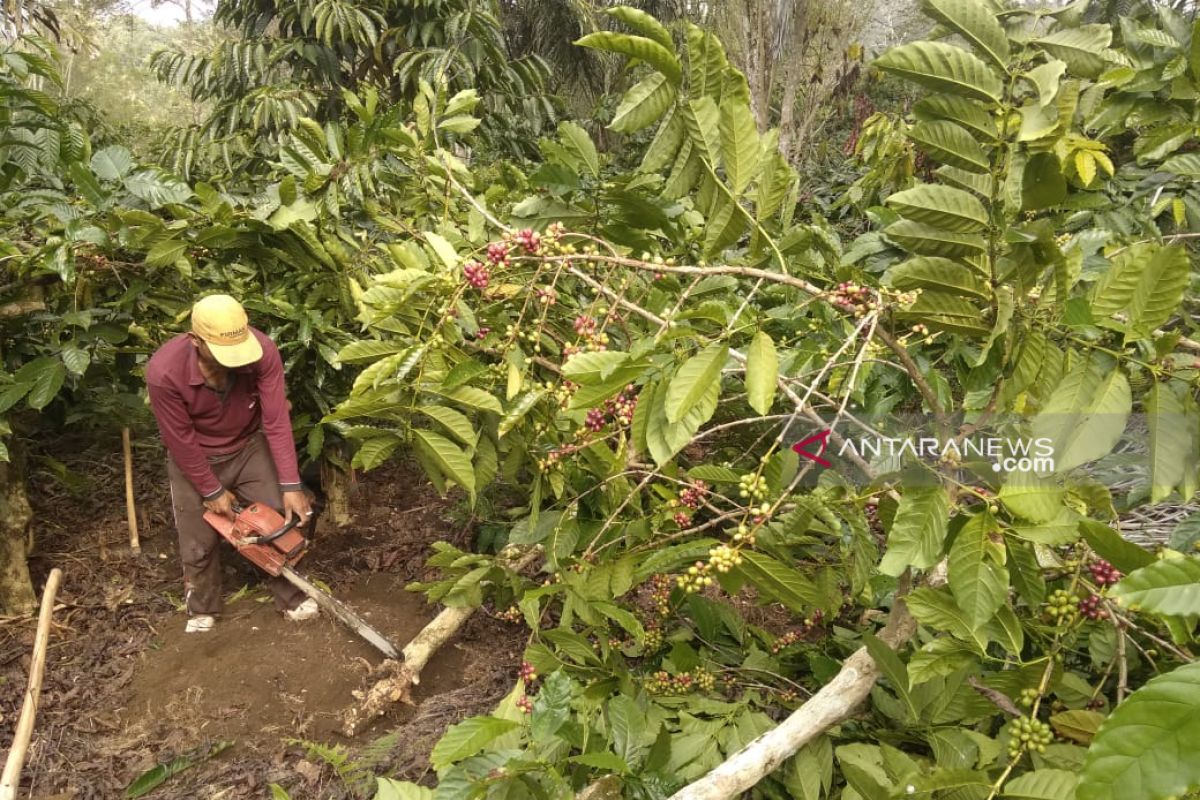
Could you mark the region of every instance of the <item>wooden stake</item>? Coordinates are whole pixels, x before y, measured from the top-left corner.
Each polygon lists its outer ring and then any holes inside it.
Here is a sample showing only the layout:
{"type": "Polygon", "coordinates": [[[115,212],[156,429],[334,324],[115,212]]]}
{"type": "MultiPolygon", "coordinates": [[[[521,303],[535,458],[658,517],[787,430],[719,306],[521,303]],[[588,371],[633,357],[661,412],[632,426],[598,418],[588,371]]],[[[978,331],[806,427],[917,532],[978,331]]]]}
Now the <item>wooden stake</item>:
{"type": "Polygon", "coordinates": [[[136,507],[134,497],[131,443],[130,431],[128,427],[122,427],[122,440],[124,459],[125,490],[127,513],[127,518],[130,537],[130,546],[134,555],[139,555],[140,547],[136,507]]]}
{"type": "Polygon", "coordinates": [[[40,610],[31,660],[28,685],[11,748],[0,781],[0,800],[15,800],[21,774],[34,726],[41,689],[50,628],[54,607],[54,601],[62,575],[61,569],[56,568],[51,571],[46,584],[40,610]]]}

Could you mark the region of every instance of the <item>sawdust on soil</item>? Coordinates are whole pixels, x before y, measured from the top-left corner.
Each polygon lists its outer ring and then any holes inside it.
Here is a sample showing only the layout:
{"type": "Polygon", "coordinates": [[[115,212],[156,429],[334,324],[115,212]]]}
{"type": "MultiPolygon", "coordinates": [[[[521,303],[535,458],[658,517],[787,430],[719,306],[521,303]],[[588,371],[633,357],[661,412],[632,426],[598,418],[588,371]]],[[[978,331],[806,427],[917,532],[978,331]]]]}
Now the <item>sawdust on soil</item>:
{"type": "MultiPolygon", "coordinates": [[[[161,452],[148,436],[137,443],[135,485],[141,514],[142,554],[136,557],[127,552],[119,442],[101,442],[86,449],[64,441],[47,448],[69,470],[65,484],[56,462],[43,460],[31,479],[37,548],[29,564],[39,587],[52,566],[64,569],[35,736],[26,764],[24,788],[34,800],[105,800],[121,797],[128,783],[155,764],[223,740],[235,743],[218,756],[169,779],[148,798],[270,798],[269,783],[279,784],[296,800],[362,797],[369,783],[346,780],[304,743],[334,744],[374,772],[418,780],[428,777],[427,754],[445,727],[470,715],[488,712],[512,685],[524,643],[522,629],[479,614],[429,664],[416,694],[417,707],[398,707],[350,741],[341,736],[339,717],[381,654],[325,616],[305,623],[288,623],[274,610],[252,567],[227,550],[223,554],[226,596],[239,594],[210,634],[183,634],[179,573],[161,452]],[[99,558],[102,540],[109,559],[99,558]]],[[[399,647],[437,612],[403,585],[426,575],[423,564],[433,540],[445,539],[467,547],[471,526],[452,523],[454,502],[439,498],[415,469],[399,465],[361,477],[354,501],[356,517],[347,532],[319,532],[299,571],[329,587],[399,647]]],[[[33,632],[31,620],[0,621],[0,747],[7,748],[22,698],[33,632]]]]}

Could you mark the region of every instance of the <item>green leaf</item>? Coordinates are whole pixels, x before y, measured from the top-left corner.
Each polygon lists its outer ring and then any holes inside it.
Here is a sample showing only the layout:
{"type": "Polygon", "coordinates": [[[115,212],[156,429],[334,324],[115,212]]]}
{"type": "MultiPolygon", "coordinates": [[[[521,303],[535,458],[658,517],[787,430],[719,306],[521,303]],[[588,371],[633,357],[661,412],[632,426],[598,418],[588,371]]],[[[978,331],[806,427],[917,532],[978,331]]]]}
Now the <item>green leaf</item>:
{"type": "Polygon", "coordinates": [[[1007,35],[994,14],[982,0],[923,0],[922,9],[931,17],[959,34],[977,50],[1001,70],[1006,69],[1009,59],[1009,47],[1007,35]]]}
{"type": "Polygon", "coordinates": [[[1166,499],[1179,484],[1196,471],[1196,440],[1197,420],[1187,410],[1171,384],[1155,382],[1152,386],[1146,406],[1150,436],[1151,493],[1150,502],[1156,504],[1166,499]]]}
{"type": "Polygon", "coordinates": [[[1033,43],[1041,47],[1052,56],[1065,62],[1073,75],[1086,78],[1096,78],[1104,71],[1106,64],[1102,54],[1111,45],[1112,29],[1109,24],[1090,24],[1072,28],[1064,28],[1039,39],[1035,39],[1033,43]]]}
{"type": "Polygon", "coordinates": [[[1021,76],[1030,82],[1038,92],[1038,106],[1045,107],[1053,102],[1058,92],[1060,81],[1067,68],[1067,64],[1063,61],[1055,59],[1041,64],[1025,73],[1021,76]]]}
{"type": "Polygon", "coordinates": [[[562,367],[563,376],[582,385],[589,385],[601,383],[612,375],[614,371],[629,361],[629,353],[614,351],[581,352],[571,356],[562,367]]]}
{"type": "Polygon", "coordinates": [[[558,137],[562,142],[564,147],[592,174],[593,178],[600,178],[600,156],[596,155],[596,146],[583,128],[573,122],[567,120],[558,123],[558,137]]]}
{"type": "Polygon", "coordinates": [[[645,749],[647,734],[653,737],[655,731],[648,729],[646,716],[629,695],[619,694],[604,706],[604,714],[607,724],[608,737],[616,754],[626,763],[632,765],[637,764],[641,751],[645,749]]]}
{"type": "Polygon", "coordinates": [[[606,15],[620,21],[640,34],[657,42],[669,50],[674,49],[674,43],[670,33],[662,23],[652,15],[640,9],[627,6],[618,6],[603,11],[606,15]]]}
{"type": "Polygon", "coordinates": [[[1067,711],[1052,715],[1049,719],[1051,726],[1061,737],[1084,744],[1089,744],[1104,720],[1104,715],[1094,711],[1081,709],[1067,711]]]}
{"type": "Polygon", "coordinates": [[[376,776],[376,793],[373,800],[433,800],[434,794],[433,790],[408,781],[399,781],[394,779],[376,776]]]}
{"type": "Polygon", "coordinates": [[[703,480],[710,483],[738,483],[741,477],[738,472],[730,468],[712,464],[700,464],[688,470],[688,476],[694,479],[703,480]]]}
{"type": "Polygon", "coordinates": [[[1092,314],[1097,320],[1110,319],[1117,314],[1123,314],[1129,329],[1147,337],[1177,312],[1189,281],[1189,261],[1183,246],[1161,246],[1149,244],[1135,244],[1114,258],[1108,271],[1103,274],[1093,290],[1092,301],[1092,314]]]}
{"type": "Polygon", "coordinates": [[[954,167],[944,165],[934,170],[935,174],[949,184],[973,192],[982,198],[990,198],[993,190],[994,180],[990,174],[973,172],[954,167]]]}
{"type": "Polygon", "coordinates": [[[986,250],[986,242],[979,234],[957,233],[907,220],[901,220],[888,226],[884,231],[885,235],[909,252],[920,255],[939,256],[949,258],[967,258],[983,254],[986,250]]]}
{"type": "Polygon", "coordinates": [[[1002,795],[1020,800],[1073,800],[1078,777],[1075,773],[1066,770],[1054,769],[1038,769],[1019,776],[1005,783],[1002,795]]]}
{"type": "Polygon", "coordinates": [[[336,356],[339,363],[347,364],[374,361],[383,357],[399,353],[406,349],[404,344],[397,342],[388,342],[367,339],[353,342],[341,349],[336,356]]]}
{"type": "Polygon", "coordinates": [[[439,392],[444,396],[466,407],[478,410],[492,412],[498,414],[503,414],[503,408],[498,398],[483,390],[472,386],[462,386],[448,392],[439,392]]]}
{"type": "Polygon", "coordinates": [[[908,664],[908,671],[911,689],[937,677],[950,675],[978,662],[977,652],[954,638],[940,637],[932,640],[913,655],[908,664]]]}
{"type": "Polygon", "coordinates": [[[386,433],[365,439],[359,446],[355,452],[352,461],[354,466],[367,471],[373,469],[386,460],[403,441],[398,435],[386,433]]]}
{"type": "Polygon", "coordinates": [[[547,393],[543,387],[524,394],[517,398],[500,422],[498,428],[498,435],[503,438],[547,393]]]}
{"type": "Polygon", "coordinates": [[[437,128],[438,130],[461,134],[468,133],[478,127],[481,123],[480,119],[470,115],[465,114],[446,117],[438,121],[437,128]]]}
{"type": "Polygon", "coordinates": [[[742,556],[743,561],[737,568],[764,596],[781,603],[797,614],[805,614],[822,603],[816,587],[794,567],[790,567],[768,555],[753,551],[743,551],[742,556]]]}
{"type": "Polygon", "coordinates": [[[713,385],[719,385],[721,372],[728,356],[728,346],[717,343],[708,346],[704,350],[688,359],[677,371],[671,380],[665,395],[665,409],[667,420],[672,423],[677,423],[685,418],[688,414],[711,389],[713,385]]]}
{"type": "Polygon", "coordinates": [[[1024,210],[1034,210],[1051,207],[1059,204],[1065,200],[1067,192],[1067,183],[1062,171],[1057,157],[1052,153],[1043,152],[1032,154],[1026,163],[1022,174],[1021,203],[1024,210]]]}
{"type": "Polygon", "coordinates": [[[683,111],[683,118],[692,143],[697,153],[709,162],[714,167],[718,164],[721,153],[719,148],[720,138],[720,109],[709,96],[687,101],[683,111]]]}
{"type": "Polygon", "coordinates": [[[674,53],[662,44],[649,38],[606,31],[599,31],[587,35],[576,41],[577,45],[621,54],[641,60],[665,75],[672,85],[678,86],[681,80],[682,72],[679,62],[674,53]]]}
{"type": "Polygon", "coordinates": [[[625,774],[629,773],[629,767],[623,759],[611,752],[590,752],[568,758],[568,762],[580,764],[605,772],[619,774],[625,774]]]}
{"type": "Polygon", "coordinates": [[[1153,129],[1138,137],[1134,144],[1134,149],[1138,163],[1144,165],[1164,158],[1175,152],[1182,146],[1194,138],[1196,130],[1191,123],[1181,122],[1164,125],[1153,129]]]}
{"type": "Polygon", "coordinates": [[[214,744],[201,746],[175,758],[159,764],[142,774],[127,786],[124,796],[129,800],[145,796],[172,777],[221,753],[232,746],[233,742],[219,741],[214,744]]]}
{"type": "Polygon", "coordinates": [[[887,575],[898,576],[910,566],[923,569],[933,566],[940,557],[947,530],[948,510],[948,500],[945,490],[941,486],[931,487],[910,487],[903,494],[888,535],[887,550],[879,566],[880,571],[887,575]]]}
{"type": "Polygon", "coordinates": [[[1174,173],[1181,176],[1196,178],[1200,178],[1200,153],[1187,153],[1173,156],[1165,160],[1160,166],[1161,171],[1174,173]]]}
{"type": "Polygon", "coordinates": [[[1129,573],[1152,564],[1156,561],[1154,556],[1135,544],[1123,538],[1119,532],[1095,520],[1083,519],[1078,524],[1081,533],[1090,546],[1098,555],[1107,560],[1122,572],[1129,573]]]}
{"type": "Polygon", "coordinates": [[[921,256],[906,261],[891,268],[887,274],[891,287],[902,291],[919,288],[945,292],[982,299],[991,298],[991,289],[975,270],[961,263],[946,258],[921,256]]]}
{"type": "Polygon", "coordinates": [[[982,652],[987,643],[987,638],[973,629],[963,612],[954,601],[948,590],[922,587],[915,590],[905,598],[908,609],[916,620],[927,627],[948,632],[968,644],[973,644],[977,652],[982,652]]]}
{"type": "Polygon", "coordinates": [[[759,172],[761,149],[757,127],[748,103],[727,100],[721,104],[719,129],[725,173],[734,196],[741,196],[759,172]]]}
{"type": "Polygon", "coordinates": [[[672,107],[676,99],[676,89],[663,74],[656,72],[643,79],[626,91],[616,110],[609,128],[617,132],[629,134],[642,129],[662,118],[666,111],[672,107]]]}
{"type": "Polygon", "coordinates": [[[646,173],[658,172],[673,162],[684,143],[686,128],[682,115],[677,107],[670,110],[647,148],[638,171],[646,173]]]}
{"type": "Polygon", "coordinates": [[[1200,557],[1162,559],[1136,570],[1125,577],[1110,590],[1110,594],[1124,606],[1165,616],[1188,615],[1200,615],[1200,557]]]}
{"type": "Polygon", "coordinates": [[[457,252],[447,239],[439,234],[431,232],[425,232],[423,235],[426,242],[449,271],[457,268],[460,258],[457,252]]]}
{"type": "Polygon", "coordinates": [[[957,603],[974,629],[980,629],[1006,603],[1009,580],[1007,570],[989,557],[991,534],[999,532],[994,520],[988,513],[981,513],[971,518],[959,531],[950,550],[948,562],[949,585],[957,603]]]}
{"type": "Polygon", "coordinates": [[[889,195],[885,203],[906,218],[917,222],[958,232],[972,232],[981,230],[987,226],[989,219],[982,202],[974,195],[962,190],[935,184],[919,184],[915,187],[889,195]]]}
{"type": "Polygon", "coordinates": [[[1032,142],[1047,138],[1056,132],[1059,126],[1059,122],[1056,109],[1032,104],[1028,104],[1021,109],[1021,124],[1017,137],[1017,142],[1032,142]]]}
{"type": "Polygon", "coordinates": [[[430,756],[430,764],[439,772],[460,761],[475,754],[495,739],[518,726],[518,722],[487,716],[479,716],[470,718],[450,727],[434,747],[430,756]]]}
{"type": "Polygon", "coordinates": [[[999,77],[985,62],[961,48],[938,42],[920,41],[892,48],[874,62],[874,66],[902,77],[928,88],[994,103],[999,102],[1003,88],[999,77]]]}
{"type": "Polygon", "coordinates": [[[132,170],[134,163],[132,155],[126,147],[114,145],[98,150],[92,157],[90,164],[92,170],[99,179],[107,181],[118,181],[132,170]]]}
{"type": "Polygon", "coordinates": [[[67,370],[64,364],[60,360],[45,358],[30,363],[44,363],[32,376],[32,386],[25,397],[27,406],[34,410],[41,410],[56,397],[66,378],[67,370]]]}
{"type": "Polygon", "coordinates": [[[777,386],[778,372],[778,358],[773,340],[766,332],[758,331],[746,353],[746,384],[749,405],[761,415],[768,415],[772,406],[777,386]]]}
{"type": "Polygon", "coordinates": [[[78,376],[82,376],[86,371],[91,362],[91,356],[87,351],[73,345],[69,345],[64,347],[60,355],[64,365],[71,374],[78,376]]]}
{"type": "Polygon", "coordinates": [[[473,498],[475,491],[475,476],[469,456],[445,437],[431,431],[417,429],[412,432],[418,446],[445,476],[453,480],[473,498]]]}
{"type": "Polygon", "coordinates": [[[570,715],[570,707],[572,680],[565,671],[559,669],[547,676],[534,701],[531,720],[531,734],[536,742],[547,743],[567,721],[570,715]]]}
{"type": "Polygon", "coordinates": [[[422,413],[438,422],[467,447],[474,447],[478,439],[478,435],[469,419],[462,413],[446,407],[421,404],[417,409],[422,413]]]}
{"type": "Polygon", "coordinates": [[[910,721],[916,721],[920,715],[914,704],[909,690],[910,686],[909,674],[905,665],[897,653],[873,635],[869,633],[863,633],[863,642],[873,660],[890,683],[893,689],[905,704],[910,714],[910,721]]]}
{"type": "Polygon", "coordinates": [[[977,173],[986,173],[990,166],[987,152],[967,130],[956,123],[945,120],[920,121],[909,130],[909,138],[931,157],[944,164],[977,173]]]}
{"type": "Polygon", "coordinates": [[[1109,454],[1123,433],[1132,407],[1132,396],[1128,381],[1120,367],[1107,367],[1099,356],[1093,356],[1081,362],[1063,377],[1031,424],[1031,435],[1036,440],[1048,440],[1053,448],[1054,472],[1063,473],[1109,454]]]}
{"type": "Polygon", "coordinates": [[[95,176],[87,166],[80,162],[75,162],[69,165],[69,172],[72,181],[81,194],[87,199],[90,204],[97,208],[101,208],[109,197],[100,185],[95,176]]]}
{"type": "Polygon", "coordinates": [[[946,120],[955,123],[968,130],[975,136],[989,142],[994,141],[998,134],[995,121],[991,113],[979,102],[958,96],[938,94],[923,98],[914,105],[913,112],[916,119],[920,121],[946,120]]]}
{"type": "Polygon", "coordinates": [[[164,239],[155,243],[147,253],[145,261],[149,267],[163,267],[172,265],[185,254],[188,246],[187,242],[174,239],[164,239]]]}

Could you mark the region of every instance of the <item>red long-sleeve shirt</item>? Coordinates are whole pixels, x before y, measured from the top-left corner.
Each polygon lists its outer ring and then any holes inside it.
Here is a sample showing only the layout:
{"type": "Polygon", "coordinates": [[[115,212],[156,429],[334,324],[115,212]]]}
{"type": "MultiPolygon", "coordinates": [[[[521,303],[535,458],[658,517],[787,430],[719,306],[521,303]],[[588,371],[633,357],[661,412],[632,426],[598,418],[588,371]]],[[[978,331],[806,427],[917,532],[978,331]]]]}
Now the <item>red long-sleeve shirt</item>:
{"type": "Polygon", "coordinates": [[[160,348],[147,363],[146,376],[151,405],[163,440],[171,456],[199,493],[207,499],[224,490],[208,464],[207,457],[237,452],[260,428],[265,434],[283,491],[300,489],[300,480],[286,397],[282,361],[277,347],[264,333],[252,327],[251,332],[262,345],[263,357],[253,364],[230,370],[230,384],[224,395],[207,386],[200,371],[197,353],[186,334],[177,335],[160,348]]]}

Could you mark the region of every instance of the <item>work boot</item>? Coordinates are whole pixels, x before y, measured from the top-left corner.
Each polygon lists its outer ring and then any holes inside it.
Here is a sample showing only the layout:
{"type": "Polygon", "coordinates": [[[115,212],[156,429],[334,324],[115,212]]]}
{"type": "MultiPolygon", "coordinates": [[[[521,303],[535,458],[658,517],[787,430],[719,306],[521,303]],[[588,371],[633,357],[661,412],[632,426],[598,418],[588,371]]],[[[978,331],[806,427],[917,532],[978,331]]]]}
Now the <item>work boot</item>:
{"type": "Polygon", "coordinates": [[[308,598],[295,608],[284,612],[285,617],[289,620],[298,622],[308,620],[317,617],[319,613],[319,608],[315,600],[308,598]]]}
{"type": "Polygon", "coordinates": [[[189,617],[188,621],[185,628],[185,633],[208,632],[212,630],[215,624],[215,618],[211,615],[195,615],[189,617]]]}

